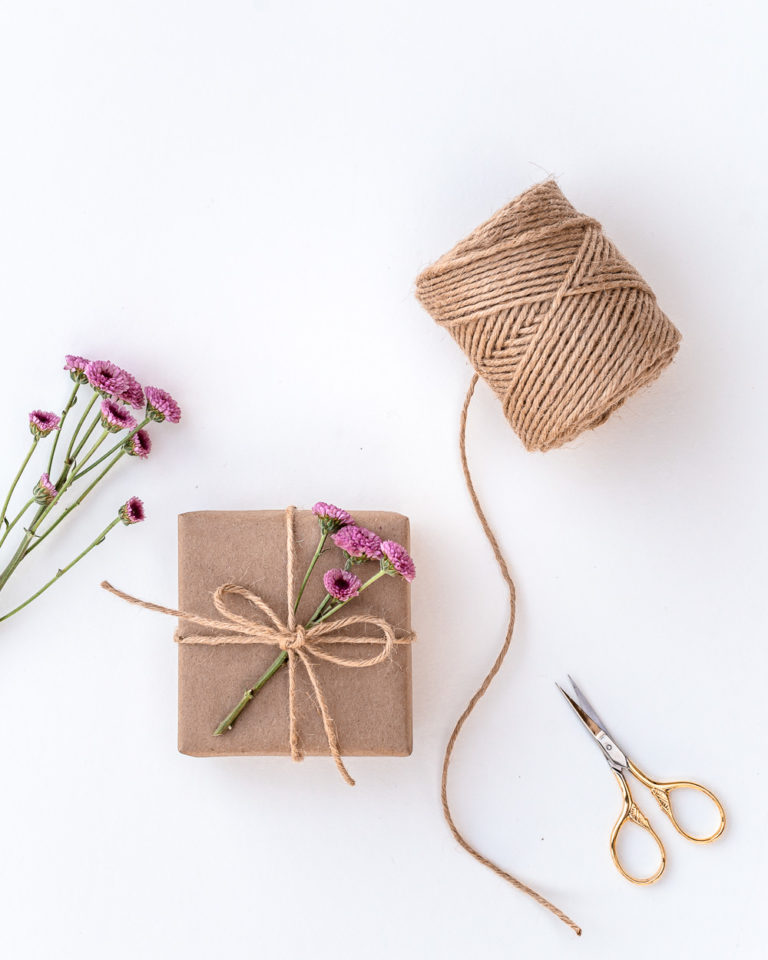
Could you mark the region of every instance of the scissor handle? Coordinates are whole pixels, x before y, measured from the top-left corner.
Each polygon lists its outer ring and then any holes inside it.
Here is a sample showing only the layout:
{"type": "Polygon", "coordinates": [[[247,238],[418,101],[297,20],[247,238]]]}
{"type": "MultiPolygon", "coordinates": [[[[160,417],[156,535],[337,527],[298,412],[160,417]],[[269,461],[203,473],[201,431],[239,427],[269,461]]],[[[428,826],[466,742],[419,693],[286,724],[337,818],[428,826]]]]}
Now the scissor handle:
{"type": "Polygon", "coordinates": [[[611,856],[616,867],[625,878],[634,884],[645,885],[653,883],[661,877],[666,865],[666,858],[664,846],[648,820],[635,803],[631,795],[626,779],[620,771],[613,770],[622,792],[623,802],[622,811],[613,828],[610,840],[610,848],[611,856]],[[629,873],[623,866],[617,853],[617,844],[621,830],[628,823],[633,823],[648,833],[656,843],[661,857],[660,864],[655,873],[646,877],[636,877],[629,873]]]}
{"type": "Polygon", "coordinates": [[[628,760],[628,766],[633,775],[650,790],[661,809],[666,815],[680,835],[695,843],[709,843],[715,840],[723,833],[726,823],[726,817],[724,809],[718,798],[709,790],[700,784],[690,781],[682,781],[660,782],[654,781],[628,760]],[[703,794],[711,800],[715,807],[719,816],[719,824],[711,834],[706,836],[696,836],[688,833],[678,821],[672,808],[671,799],[672,792],[681,789],[690,789],[703,794]]]}

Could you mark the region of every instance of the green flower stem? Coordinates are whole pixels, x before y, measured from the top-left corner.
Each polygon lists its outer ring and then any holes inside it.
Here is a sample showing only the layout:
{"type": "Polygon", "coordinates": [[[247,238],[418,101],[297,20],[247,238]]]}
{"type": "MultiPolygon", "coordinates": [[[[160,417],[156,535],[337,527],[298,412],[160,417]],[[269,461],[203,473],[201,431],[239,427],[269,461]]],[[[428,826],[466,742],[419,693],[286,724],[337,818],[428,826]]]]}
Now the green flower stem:
{"type": "Polygon", "coordinates": [[[83,426],[88,415],[99,395],[95,390],[72,434],[65,458],[61,473],[55,485],[58,490],[65,480],[73,459],[73,451],[74,445],[79,433],[83,426]]]}
{"type": "Polygon", "coordinates": [[[110,523],[99,535],[94,541],[72,560],[69,564],[64,567],[59,569],[55,575],[37,591],[21,604],[0,618],[0,622],[5,621],[26,607],[43,593],[65,574],[90,552],[94,547],[98,546],[117,523],[122,522],[119,516],[113,519],[110,523]]]}
{"type": "MultiPolygon", "coordinates": [[[[248,689],[244,693],[241,699],[235,707],[215,729],[213,735],[220,736],[232,728],[235,722],[251,700],[288,659],[288,651],[281,651],[263,675],[248,689]]],[[[315,621],[314,616],[305,626],[309,627],[326,619],[333,613],[350,601],[342,601],[335,605],[325,614],[315,621]]],[[[362,585],[360,589],[360,594],[382,576],[390,571],[382,569],[362,585]]]]}
{"type": "MultiPolygon", "coordinates": [[[[294,606],[294,613],[296,612],[301,596],[314,566],[320,554],[328,535],[327,531],[322,537],[320,543],[311,563],[303,582],[298,597],[294,606]]],[[[326,594],[308,622],[308,625],[314,623],[325,607],[331,598],[329,593],[326,594]]],[[[354,562],[352,557],[348,556],[344,566],[344,570],[349,571],[354,562]]]]}
{"type": "Polygon", "coordinates": [[[75,381],[74,387],[70,396],[62,412],[60,423],[55,436],[48,461],[47,472],[50,476],[52,469],[54,457],[62,430],[69,411],[75,404],[77,395],[80,385],[80,381],[75,381]]]}
{"type": "Polygon", "coordinates": [[[315,552],[311,560],[302,582],[295,601],[293,611],[296,612],[311,574],[319,558],[327,540],[329,533],[328,529],[323,530],[315,552]]]}
{"type": "MultiPolygon", "coordinates": [[[[78,475],[79,473],[79,468],[88,462],[110,432],[106,427],[99,438],[78,464],[78,475]]],[[[67,483],[68,488],[73,483],[77,476],[73,476],[71,481],[67,483]]]]}
{"type": "Polygon", "coordinates": [[[4,522],[9,504],[15,489],[36,447],[40,437],[35,436],[31,445],[11,485],[0,513],[0,525],[4,522]]]}
{"type": "Polygon", "coordinates": [[[70,463],[76,461],[78,456],[93,432],[101,420],[101,413],[99,410],[73,451],[70,463]]]}
{"type": "Polygon", "coordinates": [[[256,694],[280,668],[286,662],[288,655],[287,651],[281,651],[265,673],[259,679],[255,684],[246,691],[238,704],[216,728],[213,735],[220,736],[232,727],[239,716],[256,694]]]}
{"type": "Polygon", "coordinates": [[[26,548],[30,541],[34,536],[34,530],[37,524],[43,519],[48,508],[40,506],[29,528],[25,528],[25,534],[23,537],[11,559],[0,575],[0,590],[2,590],[10,577],[17,567],[23,558],[26,548]]]}
{"type": "Polygon", "coordinates": [[[76,508],[120,459],[123,455],[124,450],[103,470],[93,482],[78,498],[72,505],[66,509],[44,534],[37,536],[36,532],[42,522],[58,503],[63,495],[74,481],[75,477],[71,477],[66,480],[54,499],[50,504],[41,507],[29,527],[16,552],[9,563],[0,575],[0,591],[4,586],[10,577],[19,565],[60,522],[76,508]]]}
{"type": "MultiPolygon", "coordinates": [[[[25,556],[29,555],[71,512],[79,506],[93,489],[124,455],[124,451],[118,454],[114,459],[79,496],[70,506],[66,508],[56,520],[51,525],[51,526],[36,538],[34,543],[26,550],[25,556]]],[[[75,477],[71,482],[74,482],[75,477]]]]}
{"type": "Polygon", "coordinates": [[[330,599],[330,594],[326,592],[326,594],[308,622],[309,624],[313,623],[320,614],[330,599]]]}
{"type": "Polygon", "coordinates": [[[34,498],[30,498],[17,514],[15,518],[8,525],[5,531],[0,538],[0,546],[1,548],[10,532],[29,507],[35,502],[34,498]]]}
{"type": "Polygon", "coordinates": [[[54,498],[49,504],[40,506],[29,527],[25,529],[25,534],[11,560],[0,575],[0,591],[4,587],[10,577],[18,566],[28,553],[27,547],[36,535],[36,531],[40,524],[56,505],[71,483],[71,479],[63,482],[54,498]]]}
{"type": "Polygon", "coordinates": [[[151,422],[151,418],[147,417],[129,433],[108,450],[98,459],[92,463],[84,470],[79,469],[73,479],[74,482],[92,470],[131,440],[133,436],[151,422]]]}

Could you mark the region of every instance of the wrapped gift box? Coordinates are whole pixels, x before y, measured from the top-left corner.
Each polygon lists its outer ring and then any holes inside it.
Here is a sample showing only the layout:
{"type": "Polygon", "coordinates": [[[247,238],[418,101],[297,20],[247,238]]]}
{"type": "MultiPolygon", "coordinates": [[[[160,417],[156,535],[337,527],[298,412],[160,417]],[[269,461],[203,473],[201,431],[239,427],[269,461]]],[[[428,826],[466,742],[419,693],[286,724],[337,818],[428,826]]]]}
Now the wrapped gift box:
{"type": "MultiPolygon", "coordinates": [[[[289,755],[288,670],[282,667],[249,703],[231,730],[218,737],[212,732],[280,652],[276,646],[257,644],[224,644],[216,646],[179,643],[179,751],[192,756],[289,755]]],[[[203,511],[179,515],[179,607],[186,612],[220,620],[212,601],[213,592],[223,584],[238,584],[258,595],[285,621],[286,617],[286,515],[284,510],[260,511],[203,511]]],[[[390,660],[357,670],[314,659],[313,663],[337,731],[342,756],[408,756],[412,747],[411,650],[408,644],[397,644],[390,660]]],[[[401,634],[410,632],[410,586],[403,578],[384,576],[345,607],[344,615],[365,614],[383,618],[401,634]]],[[[296,668],[298,730],[302,752],[307,755],[329,755],[328,743],[307,674],[300,664],[296,668]]],[[[323,597],[322,574],[329,568],[343,565],[343,553],[329,539],[304,594],[297,615],[297,623],[306,623],[323,597]]],[[[311,511],[296,511],[294,519],[297,589],[319,540],[319,523],[311,511]]],[[[409,548],[409,518],[392,512],[361,511],[353,514],[357,523],[409,548]]],[[[333,654],[364,659],[381,652],[380,644],[333,645],[333,654]]],[[[235,611],[250,618],[255,611],[245,600],[236,596],[227,599],[235,611]]],[[[211,630],[181,620],[180,635],[215,634],[211,630]]],[[[374,626],[348,628],[348,634],[380,636],[374,626]]],[[[375,562],[354,569],[365,580],[377,570],[375,562]]]]}

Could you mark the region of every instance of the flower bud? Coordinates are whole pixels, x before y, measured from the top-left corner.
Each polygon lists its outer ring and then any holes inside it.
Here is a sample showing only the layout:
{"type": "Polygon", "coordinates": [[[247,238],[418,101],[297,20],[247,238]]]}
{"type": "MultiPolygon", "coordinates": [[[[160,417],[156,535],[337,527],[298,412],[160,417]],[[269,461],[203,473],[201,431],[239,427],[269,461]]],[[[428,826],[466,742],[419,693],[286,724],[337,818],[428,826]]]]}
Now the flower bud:
{"type": "Polygon", "coordinates": [[[57,497],[57,490],[51,481],[48,473],[43,473],[33,489],[33,499],[37,504],[45,506],[49,505],[57,497]]]}

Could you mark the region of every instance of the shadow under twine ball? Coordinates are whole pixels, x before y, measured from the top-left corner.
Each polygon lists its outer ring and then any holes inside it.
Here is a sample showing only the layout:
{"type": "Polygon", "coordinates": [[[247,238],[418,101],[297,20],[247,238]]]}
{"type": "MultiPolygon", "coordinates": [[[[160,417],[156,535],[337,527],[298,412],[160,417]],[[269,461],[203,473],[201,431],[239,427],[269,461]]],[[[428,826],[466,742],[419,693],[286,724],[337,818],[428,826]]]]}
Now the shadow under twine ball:
{"type": "Polygon", "coordinates": [[[449,330],[474,367],[500,398],[506,417],[528,450],[549,451],[604,422],[629,396],[656,378],[677,352],[681,334],[660,309],[651,288],[604,234],[600,222],[577,212],[551,179],[524,192],[419,275],[415,295],[436,321],[449,330]]]}

